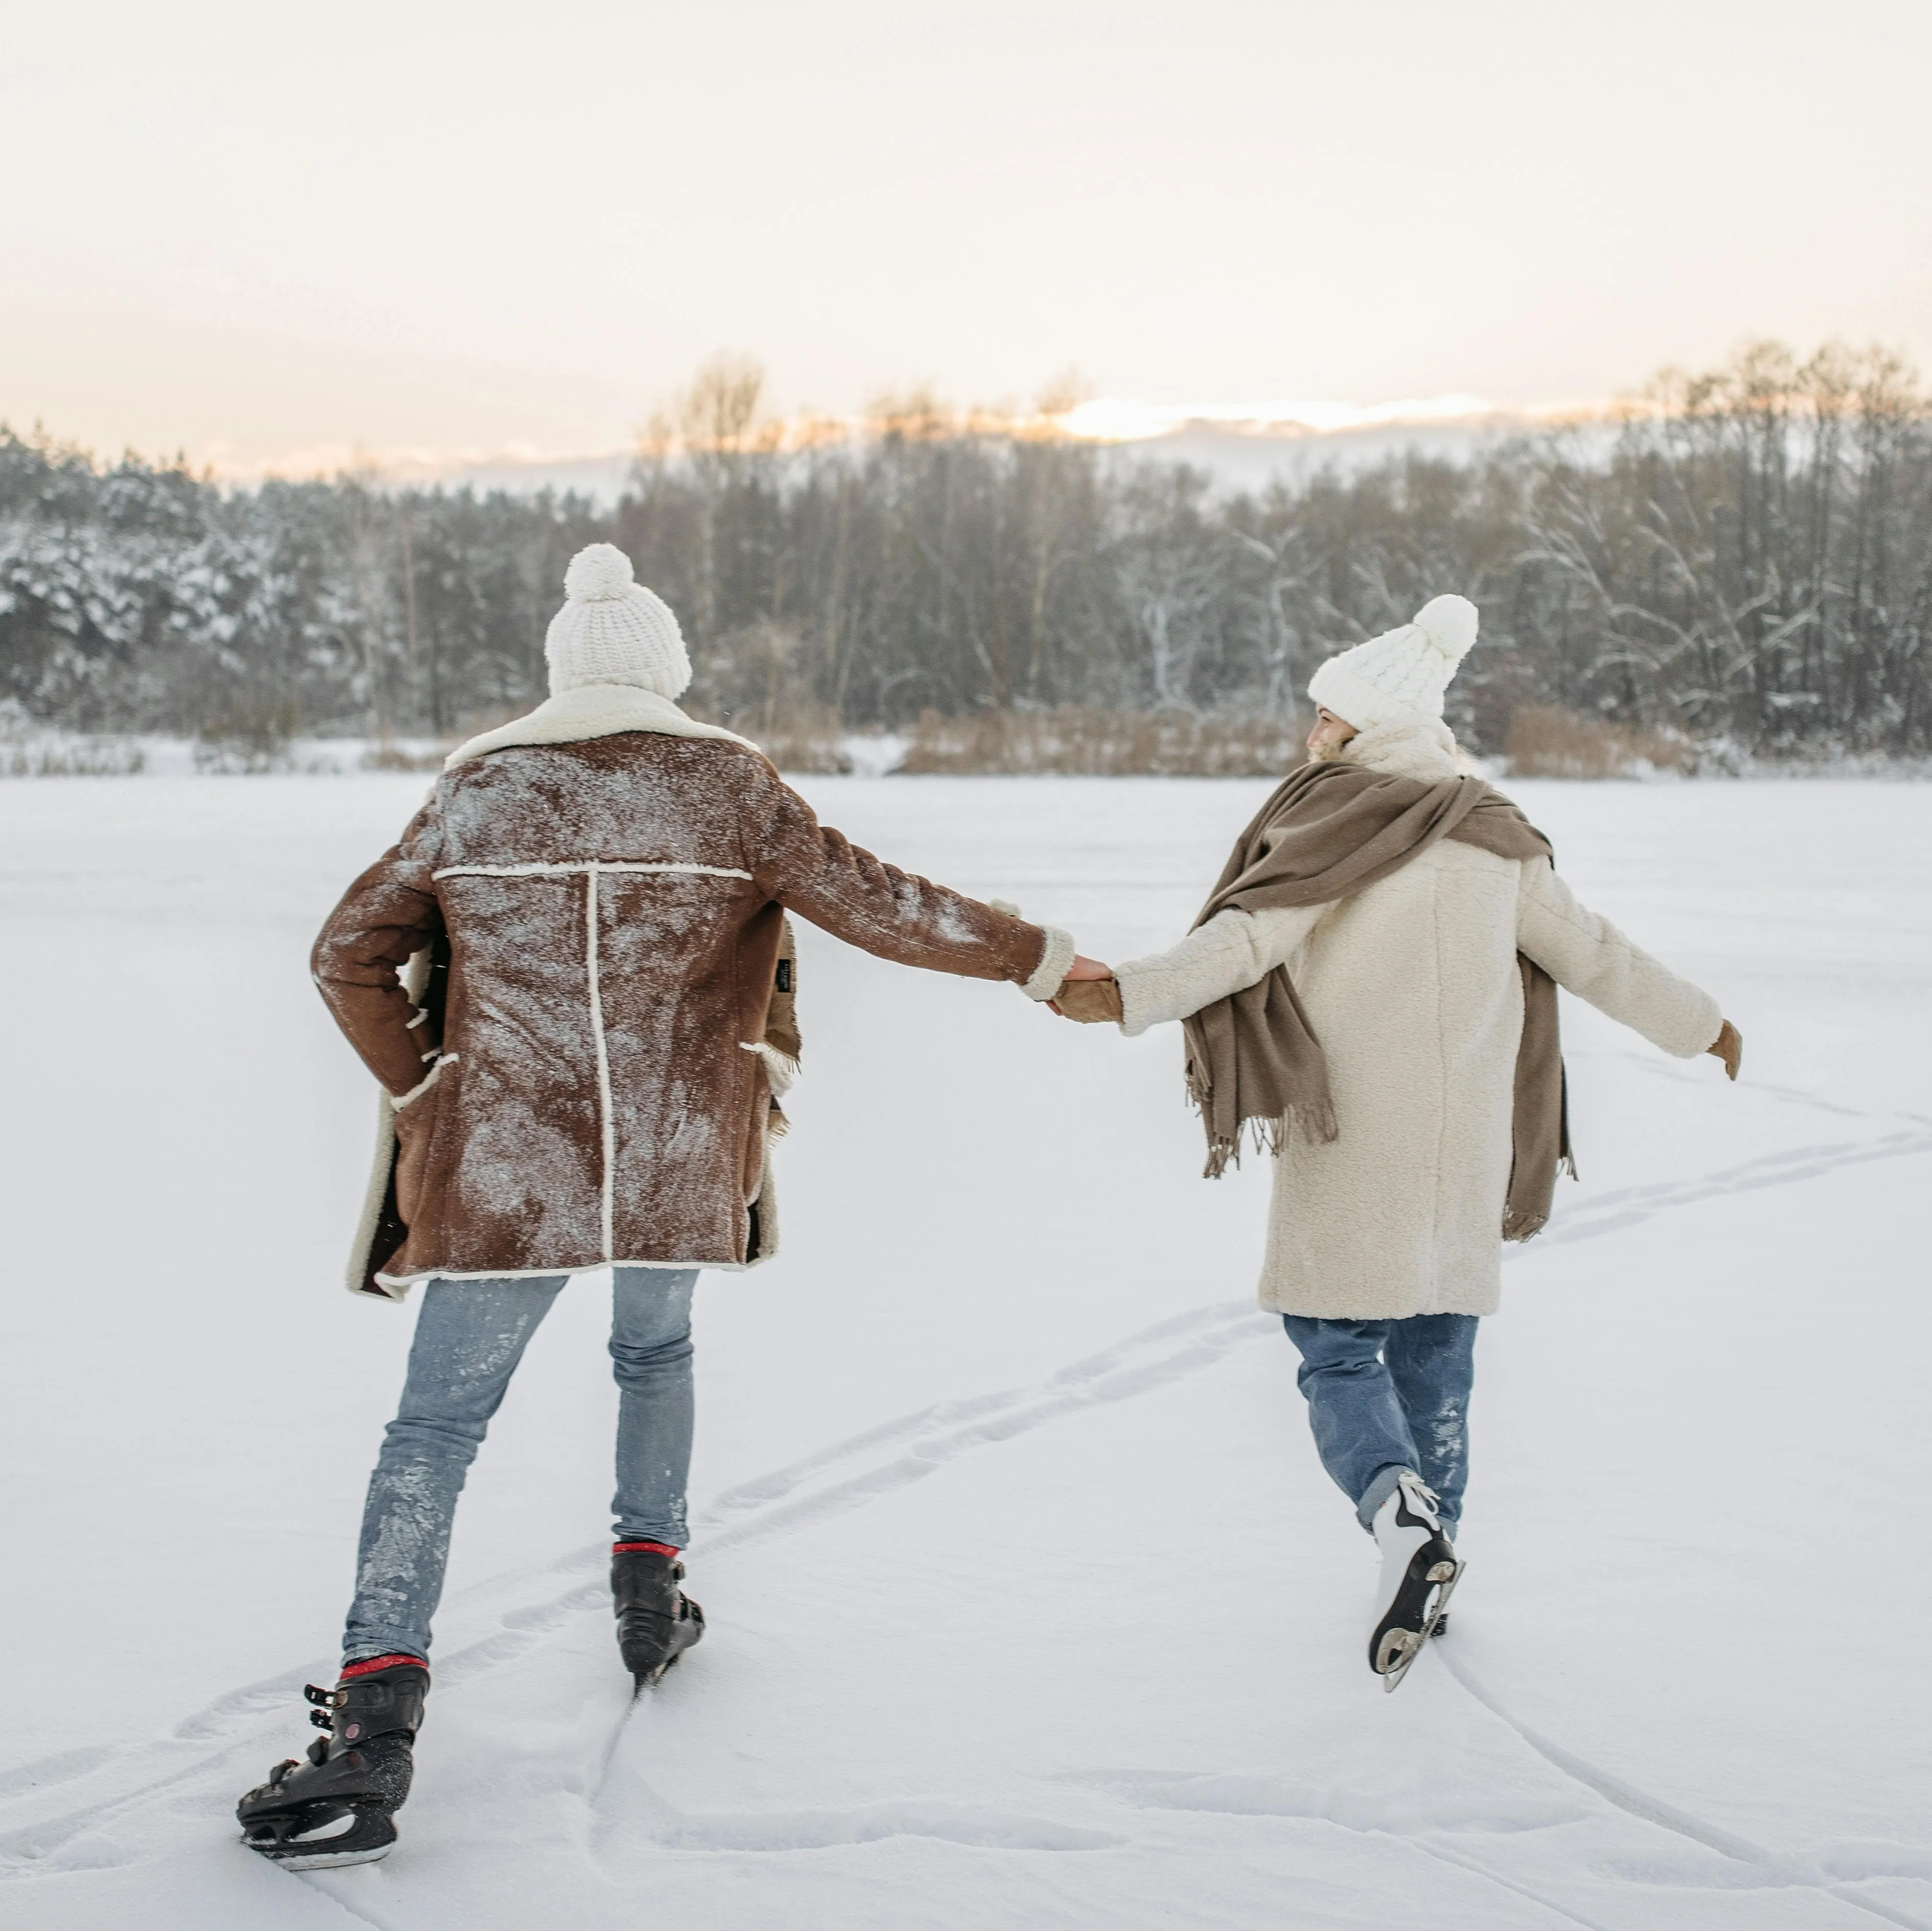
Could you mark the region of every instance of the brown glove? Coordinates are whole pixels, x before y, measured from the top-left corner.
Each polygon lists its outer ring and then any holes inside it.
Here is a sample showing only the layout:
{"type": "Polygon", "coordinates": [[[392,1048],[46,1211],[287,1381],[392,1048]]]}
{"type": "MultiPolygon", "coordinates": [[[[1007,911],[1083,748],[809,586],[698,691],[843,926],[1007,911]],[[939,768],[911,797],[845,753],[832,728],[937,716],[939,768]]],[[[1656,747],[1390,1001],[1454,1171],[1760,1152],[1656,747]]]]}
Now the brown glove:
{"type": "Polygon", "coordinates": [[[1082,1024],[1119,1023],[1124,1013],[1119,982],[1112,978],[1102,980],[1069,981],[1064,985],[1051,1003],[1064,1016],[1082,1024]]]}
{"type": "Polygon", "coordinates": [[[1726,1019],[1716,1042],[1706,1050],[1709,1054],[1720,1058],[1730,1080],[1737,1080],[1742,1060],[1742,1036],[1732,1024],[1726,1019]]]}

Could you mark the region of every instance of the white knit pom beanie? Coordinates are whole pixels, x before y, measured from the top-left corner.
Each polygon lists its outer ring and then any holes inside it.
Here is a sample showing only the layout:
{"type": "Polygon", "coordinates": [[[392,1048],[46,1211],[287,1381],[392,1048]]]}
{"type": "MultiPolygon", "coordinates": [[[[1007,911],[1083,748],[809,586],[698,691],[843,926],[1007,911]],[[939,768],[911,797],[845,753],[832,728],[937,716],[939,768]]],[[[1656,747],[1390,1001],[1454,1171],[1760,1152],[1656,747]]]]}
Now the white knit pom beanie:
{"type": "Polygon", "coordinates": [[[552,696],[596,683],[632,686],[675,700],[689,685],[692,673],[676,619],[670,607],[650,589],[635,583],[629,558],[610,544],[598,542],[578,552],[566,572],[566,602],[549,624],[544,646],[552,696]]]}
{"type": "Polygon", "coordinates": [[[1441,721],[1446,687],[1477,636],[1479,616],[1474,604],[1460,595],[1445,594],[1427,602],[1410,622],[1339,654],[1319,666],[1307,686],[1313,700],[1363,733],[1387,725],[1441,721]]]}

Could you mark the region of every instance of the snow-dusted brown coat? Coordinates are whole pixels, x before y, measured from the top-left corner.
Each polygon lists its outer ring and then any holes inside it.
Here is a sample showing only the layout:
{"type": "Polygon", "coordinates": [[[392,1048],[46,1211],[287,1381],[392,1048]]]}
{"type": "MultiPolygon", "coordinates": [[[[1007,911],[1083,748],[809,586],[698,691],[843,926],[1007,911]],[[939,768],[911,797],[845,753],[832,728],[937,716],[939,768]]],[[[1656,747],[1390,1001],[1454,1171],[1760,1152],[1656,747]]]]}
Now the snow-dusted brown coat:
{"type": "Polygon", "coordinates": [[[313,970],[337,1021],[388,1094],[396,1146],[365,1225],[351,1286],[398,1297],[416,1279],[559,1273],[616,1264],[738,1268],[769,1257],[776,1243],[768,1159],[772,1070],[784,1069],[766,1038],[786,909],[881,957],[959,975],[1014,982],[1049,997],[1072,955],[1071,940],[892,868],[825,827],[757,750],[728,737],[667,735],[662,727],[556,742],[520,741],[454,764],[400,840],[351,886],[316,942],[313,970]],[[419,1005],[398,975],[425,953],[439,965],[419,1005]]]}

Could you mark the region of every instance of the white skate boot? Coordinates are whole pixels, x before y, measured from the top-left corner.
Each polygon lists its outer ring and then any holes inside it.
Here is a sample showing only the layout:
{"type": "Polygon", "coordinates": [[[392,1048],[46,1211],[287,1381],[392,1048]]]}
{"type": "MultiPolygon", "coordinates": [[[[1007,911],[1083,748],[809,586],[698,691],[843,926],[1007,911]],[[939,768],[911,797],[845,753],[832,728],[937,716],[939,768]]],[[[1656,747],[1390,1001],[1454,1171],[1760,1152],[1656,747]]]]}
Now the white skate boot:
{"type": "Polygon", "coordinates": [[[1433,1493],[1413,1471],[1403,1471],[1396,1488],[1377,1511],[1372,1525],[1382,1558],[1377,1618],[1369,1644],[1369,1661],[1390,1693],[1397,1687],[1441,1619],[1463,1567],[1442,1526],[1433,1493]]]}

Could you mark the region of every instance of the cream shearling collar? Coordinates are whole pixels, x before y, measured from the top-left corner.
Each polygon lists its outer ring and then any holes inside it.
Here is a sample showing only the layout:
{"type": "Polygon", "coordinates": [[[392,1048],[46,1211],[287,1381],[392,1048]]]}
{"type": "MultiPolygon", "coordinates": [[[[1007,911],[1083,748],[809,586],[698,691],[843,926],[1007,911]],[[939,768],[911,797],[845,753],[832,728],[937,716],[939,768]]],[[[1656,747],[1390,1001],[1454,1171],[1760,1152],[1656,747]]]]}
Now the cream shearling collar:
{"type": "Polygon", "coordinates": [[[445,759],[445,769],[450,769],[500,748],[581,741],[632,731],[646,731],[676,737],[723,740],[758,749],[747,739],[728,730],[691,718],[669,697],[634,686],[590,683],[554,695],[526,715],[475,737],[456,748],[445,759]]]}
{"type": "Polygon", "coordinates": [[[1337,760],[1385,774],[1432,783],[1469,774],[1471,768],[1445,724],[1434,721],[1390,724],[1360,732],[1340,749],[1337,760]]]}

